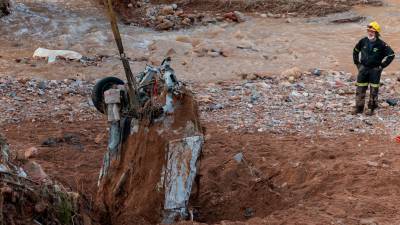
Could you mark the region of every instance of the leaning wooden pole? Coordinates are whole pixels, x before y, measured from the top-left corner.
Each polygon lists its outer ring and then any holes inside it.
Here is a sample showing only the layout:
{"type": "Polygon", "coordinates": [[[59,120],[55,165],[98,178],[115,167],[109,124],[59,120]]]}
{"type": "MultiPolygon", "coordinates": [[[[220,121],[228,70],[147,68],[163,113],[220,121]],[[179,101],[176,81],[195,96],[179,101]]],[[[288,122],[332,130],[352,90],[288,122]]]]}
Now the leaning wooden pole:
{"type": "Polygon", "coordinates": [[[115,13],[113,7],[112,0],[104,0],[104,4],[107,9],[108,13],[108,18],[109,16],[111,26],[115,41],[117,45],[121,60],[122,61],[125,73],[128,83],[128,90],[130,109],[131,112],[137,112],[139,107],[139,103],[137,95],[137,86],[136,81],[131,70],[129,62],[124,52],[124,50],[121,37],[119,30],[115,13]]]}

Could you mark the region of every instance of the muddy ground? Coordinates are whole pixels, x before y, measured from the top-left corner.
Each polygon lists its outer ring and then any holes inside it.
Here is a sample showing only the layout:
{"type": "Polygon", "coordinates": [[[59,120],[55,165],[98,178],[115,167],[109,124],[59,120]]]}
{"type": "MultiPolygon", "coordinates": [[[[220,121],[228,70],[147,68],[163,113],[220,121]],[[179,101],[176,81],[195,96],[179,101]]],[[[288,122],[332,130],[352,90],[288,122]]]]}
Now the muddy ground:
{"type": "MultiPolygon", "coordinates": [[[[248,221],[244,224],[394,224],[399,218],[398,198],[399,176],[398,144],[388,138],[366,135],[350,135],[336,140],[316,136],[311,138],[298,135],[274,135],[266,133],[247,134],[238,132],[228,133],[224,130],[217,129],[211,124],[206,124],[208,138],[204,151],[201,172],[202,177],[201,184],[200,200],[196,206],[199,211],[199,222],[210,224],[242,224],[227,221],[248,221]],[[251,174],[249,168],[234,161],[231,157],[242,151],[246,158],[258,171],[257,176],[251,174]],[[359,223],[365,221],[370,223],[359,223]]],[[[65,132],[74,132],[86,138],[81,141],[85,149],[79,150],[67,145],[48,148],[40,148],[40,154],[36,157],[49,175],[75,190],[83,193],[88,200],[93,197],[97,185],[97,177],[103,153],[101,146],[106,143],[95,144],[95,137],[87,135],[84,129],[71,124],[64,124],[62,129],[52,124],[41,124],[40,129],[28,123],[22,128],[10,126],[4,131],[14,147],[41,146],[38,137],[65,132]],[[25,129],[36,129],[37,135],[28,134],[25,129]]],[[[89,127],[82,126],[91,132],[99,133],[104,132],[105,126],[95,126],[89,127]]]]}
{"type": "MultiPolygon", "coordinates": [[[[295,7],[294,11],[309,17],[272,18],[262,13],[283,14],[293,10],[286,4],[273,9],[266,6],[249,8],[248,20],[242,23],[225,21],[186,28],[178,31],[160,32],[132,25],[121,24],[124,42],[134,70],[140,71],[146,63],[158,63],[166,53],[173,49],[173,64],[179,79],[187,81],[197,97],[202,123],[206,131],[206,143],[201,164],[201,182],[200,197],[194,206],[198,211],[198,223],[215,224],[397,224],[399,219],[399,144],[393,140],[399,133],[399,106],[390,106],[385,100],[398,98],[398,60],[384,74],[381,96],[381,107],[374,117],[348,115],[352,107],[355,70],[351,61],[352,48],[358,38],[364,34],[364,24],[371,19],[379,19],[384,25],[384,37],[396,50],[400,44],[398,40],[399,1],[389,0],[381,7],[357,5],[348,12],[320,17],[311,17],[327,13],[316,9],[313,0],[295,7]],[[354,23],[332,24],[332,20],[362,16],[366,19],[354,23]],[[237,153],[243,153],[251,168],[232,159],[237,153]],[[318,77],[306,71],[319,68],[327,72],[318,77]],[[287,76],[283,72],[294,67],[302,74],[292,73],[287,76]],[[224,54],[215,55],[219,51],[224,54]]],[[[0,19],[2,35],[0,45],[0,127],[15,151],[22,151],[35,146],[40,152],[34,158],[50,177],[83,196],[95,224],[110,225],[96,210],[94,199],[97,189],[97,179],[107,141],[107,125],[104,118],[90,104],[89,95],[95,79],[112,74],[123,77],[122,71],[107,21],[97,2],[73,0],[57,2],[45,1],[35,4],[25,1],[15,1],[13,15],[0,19]],[[58,61],[52,64],[30,57],[37,47],[74,50],[94,59],[89,62],[58,61]]],[[[218,1],[206,6],[195,1],[181,1],[177,5],[185,10],[210,11],[212,15],[238,9],[234,0],[228,10],[218,1]]],[[[357,1],[325,1],[322,5],[333,12],[339,9],[326,6],[336,4],[346,10],[357,1]]],[[[141,218],[141,225],[159,218],[141,218]]]]}

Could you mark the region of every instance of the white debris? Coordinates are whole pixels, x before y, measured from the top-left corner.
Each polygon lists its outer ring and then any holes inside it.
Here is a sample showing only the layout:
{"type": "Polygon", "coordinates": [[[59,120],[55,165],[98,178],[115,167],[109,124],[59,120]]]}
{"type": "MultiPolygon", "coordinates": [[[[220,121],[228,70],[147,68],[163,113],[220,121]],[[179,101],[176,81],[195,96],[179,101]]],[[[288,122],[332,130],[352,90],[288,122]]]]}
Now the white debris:
{"type": "Polygon", "coordinates": [[[55,62],[57,58],[61,58],[71,60],[80,60],[82,57],[83,56],[79,53],[74,51],[66,50],[52,50],[43,48],[40,48],[36,49],[33,55],[34,58],[44,58],[48,59],[48,63],[50,63],[55,62]]]}

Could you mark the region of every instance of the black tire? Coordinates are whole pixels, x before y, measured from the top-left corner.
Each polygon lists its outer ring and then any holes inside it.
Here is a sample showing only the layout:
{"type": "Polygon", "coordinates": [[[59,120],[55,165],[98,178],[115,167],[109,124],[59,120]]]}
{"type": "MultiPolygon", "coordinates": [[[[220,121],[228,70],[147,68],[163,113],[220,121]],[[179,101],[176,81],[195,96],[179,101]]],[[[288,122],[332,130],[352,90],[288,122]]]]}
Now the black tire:
{"type": "Polygon", "coordinates": [[[106,106],[104,100],[104,92],[111,88],[114,84],[121,85],[126,84],[121,79],[114,77],[106,77],[97,82],[93,89],[92,96],[92,101],[97,110],[104,114],[105,112],[106,106]]]}

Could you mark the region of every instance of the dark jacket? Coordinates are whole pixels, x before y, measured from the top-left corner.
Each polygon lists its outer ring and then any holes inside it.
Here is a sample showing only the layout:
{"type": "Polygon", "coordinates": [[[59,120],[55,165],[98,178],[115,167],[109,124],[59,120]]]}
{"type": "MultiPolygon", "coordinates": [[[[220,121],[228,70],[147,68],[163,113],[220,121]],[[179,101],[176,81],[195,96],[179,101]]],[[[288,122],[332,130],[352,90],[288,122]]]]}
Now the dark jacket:
{"type": "Polygon", "coordinates": [[[353,61],[357,66],[361,64],[367,67],[372,68],[381,66],[383,68],[387,67],[391,63],[395,57],[394,53],[390,46],[385,43],[385,42],[378,38],[372,42],[366,37],[358,42],[353,51],[353,61]],[[360,54],[361,52],[361,58],[360,54]]]}

